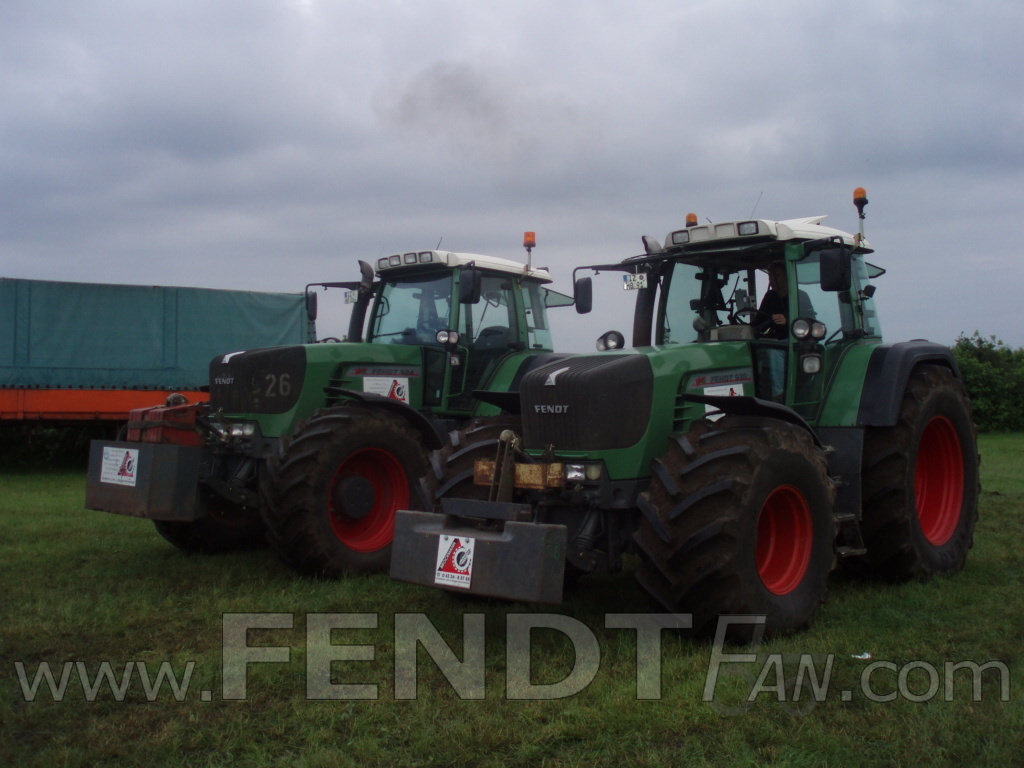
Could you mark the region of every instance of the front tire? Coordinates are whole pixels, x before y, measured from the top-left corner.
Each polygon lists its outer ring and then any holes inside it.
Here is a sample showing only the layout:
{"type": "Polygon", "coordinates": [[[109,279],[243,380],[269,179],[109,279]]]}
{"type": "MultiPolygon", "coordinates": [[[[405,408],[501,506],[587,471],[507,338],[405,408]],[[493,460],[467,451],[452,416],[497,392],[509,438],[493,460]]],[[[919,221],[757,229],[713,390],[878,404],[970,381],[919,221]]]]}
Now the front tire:
{"type": "Polygon", "coordinates": [[[486,420],[474,423],[464,429],[452,432],[448,443],[440,449],[431,453],[429,458],[430,468],[421,480],[423,496],[433,505],[440,504],[442,497],[453,497],[465,499],[487,500],[489,491],[487,487],[474,485],[473,478],[475,461],[482,459],[494,460],[502,432],[508,429],[521,433],[521,424],[517,419],[503,419],[496,420],[486,420]]]}
{"type": "Polygon", "coordinates": [[[970,402],[964,388],[948,368],[935,365],[920,365],[912,372],[905,389],[897,422],[893,427],[869,429],[865,437],[863,472],[864,504],[862,528],[867,553],[845,564],[860,575],[892,582],[929,578],[938,573],[962,570],[973,541],[973,532],[978,517],[979,461],[970,402]]]}
{"type": "MultiPolygon", "coordinates": [[[[637,577],[643,587],[670,612],[692,614],[694,635],[713,635],[722,614],[763,616],[766,636],[788,633],[806,627],[827,595],[827,579],[834,562],[834,486],[828,476],[825,455],[805,429],[768,418],[725,416],[716,422],[700,421],[689,434],[671,439],[668,452],[654,463],[651,488],[640,496],[641,521],[634,538],[642,559],[637,577]]],[[[728,635],[733,640],[749,639],[753,625],[734,623],[728,635]]]]}
{"type": "Polygon", "coordinates": [[[416,480],[426,471],[426,449],[422,437],[398,416],[363,408],[341,407],[318,412],[298,428],[294,436],[285,442],[281,457],[268,462],[263,509],[271,544],[288,564],[300,572],[332,578],[351,573],[383,572],[389,569],[395,516],[398,509],[423,509],[416,480]]]}
{"type": "Polygon", "coordinates": [[[206,501],[208,516],[192,521],[178,521],[154,520],[154,526],[159,535],[177,548],[187,552],[213,554],[254,549],[266,545],[265,527],[258,513],[248,510],[218,498],[211,498],[206,501]]]}

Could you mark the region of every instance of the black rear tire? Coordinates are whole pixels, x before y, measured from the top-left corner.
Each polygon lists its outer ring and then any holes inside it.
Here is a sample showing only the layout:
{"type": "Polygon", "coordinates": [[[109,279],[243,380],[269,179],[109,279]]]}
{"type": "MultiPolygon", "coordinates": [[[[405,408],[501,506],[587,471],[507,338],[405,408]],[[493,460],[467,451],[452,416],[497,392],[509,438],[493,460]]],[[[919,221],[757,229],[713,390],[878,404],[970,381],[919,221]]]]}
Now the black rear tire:
{"type": "MultiPolygon", "coordinates": [[[[765,636],[788,633],[807,626],[827,595],[827,578],[833,565],[836,528],[833,512],[835,494],[824,454],[805,429],[769,418],[724,416],[719,421],[700,421],[689,434],[671,439],[668,452],[654,463],[651,487],[638,498],[642,516],[634,539],[642,559],[637,577],[644,589],[669,611],[693,615],[693,635],[714,635],[720,614],[765,616],[765,636]]],[[[731,624],[729,640],[749,640],[754,633],[753,624],[731,624]]]]}
{"type": "Polygon", "coordinates": [[[383,572],[389,569],[395,516],[398,509],[424,509],[417,480],[426,470],[426,449],[422,436],[398,416],[370,408],[342,407],[318,411],[284,443],[281,456],[268,461],[266,476],[262,484],[264,517],[270,543],[289,565],[301,572],[333,579],[347,574],[383,572]]]}
{"type": "Polygon", "coordinates": [[[843,565],[858,575],[893,582],[930,578],[933,574],[962,570],[973,541],[973,532],[978,517],[979,459],[970,401],[961,382],[945,366],[921,365],[914,369],[906,385],[896,425],[885,428],[870,428],[864,438],[862,531],[867,554],[843,560],[843,565]]]}

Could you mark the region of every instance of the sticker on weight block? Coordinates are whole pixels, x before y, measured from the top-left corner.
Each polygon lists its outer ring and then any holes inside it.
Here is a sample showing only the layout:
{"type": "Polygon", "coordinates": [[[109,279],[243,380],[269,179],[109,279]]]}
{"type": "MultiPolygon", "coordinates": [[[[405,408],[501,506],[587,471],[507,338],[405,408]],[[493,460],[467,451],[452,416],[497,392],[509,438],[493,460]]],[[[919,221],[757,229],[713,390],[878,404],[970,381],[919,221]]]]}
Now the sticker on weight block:
{"type": "Polygon", "coordinates": [[[100,483],[136,487],[137,475],[139,451],[135,449],[129,449],[104,446],[103,451],[100,476],[100,483]]]}
{"type": "Polygon", "coordinates": [[[469,589],[471,585],[475,540],[470,538],[441,535],[439,539],[435,575],[435,583],[443,585],[469,589]]]}

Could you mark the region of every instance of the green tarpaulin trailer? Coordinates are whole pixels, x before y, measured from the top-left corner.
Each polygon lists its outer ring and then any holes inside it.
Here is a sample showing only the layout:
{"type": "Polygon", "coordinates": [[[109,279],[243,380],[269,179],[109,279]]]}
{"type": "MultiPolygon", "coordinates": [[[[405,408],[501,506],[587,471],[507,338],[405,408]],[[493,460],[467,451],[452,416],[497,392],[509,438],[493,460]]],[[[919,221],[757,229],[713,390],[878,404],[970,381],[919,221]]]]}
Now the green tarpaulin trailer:
{"type": "Polygon", "coordinates": [[[183,392],[191,399],[204,399],[210,362],[215,356],[241,350],[304,343],[315,339],[315,330],[307,319],[303,293],[272,293],[180,287],[97,284],[0,278],[0,420],[33,421],[125,420],[130,409],[161,404],[169,392],[183,392]]]}

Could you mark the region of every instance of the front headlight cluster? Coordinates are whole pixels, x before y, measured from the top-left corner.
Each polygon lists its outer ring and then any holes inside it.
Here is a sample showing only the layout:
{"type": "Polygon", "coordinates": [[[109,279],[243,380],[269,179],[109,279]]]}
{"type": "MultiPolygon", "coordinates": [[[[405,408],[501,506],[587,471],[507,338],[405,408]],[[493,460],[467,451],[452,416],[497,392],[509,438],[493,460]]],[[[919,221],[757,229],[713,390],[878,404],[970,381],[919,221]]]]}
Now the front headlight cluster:
{"type": "Polygon", "coordinates": [[[228,432],[229,436],[239,438],[254,436],[256,426],[255,422],[233,422],[228,427],[228,432]]]}
{"type": "Polygon", "coordinates": [[[579,483],[587,481],[596,482],[602,478],[603,470],[603,466],[601,462],[589,462],[585,463],[565,463],[565,481],[568,483],[579,483]]]}
{"type": "Polygon", "coordinates": [[[825,325],[819,321],[808,318],[799,318],[792,322],[791,331],[794,337],[801,340],[809,337],[818,340],[823,339],[827,333],[827,329],[825,325]]]}
{"type": "Polygon", "coordinates": [[[461,336],[457,331],[451,330],[439,330],[435,337],[438,343],[443,344],[448,344],[457,345],[461,336]]]}

